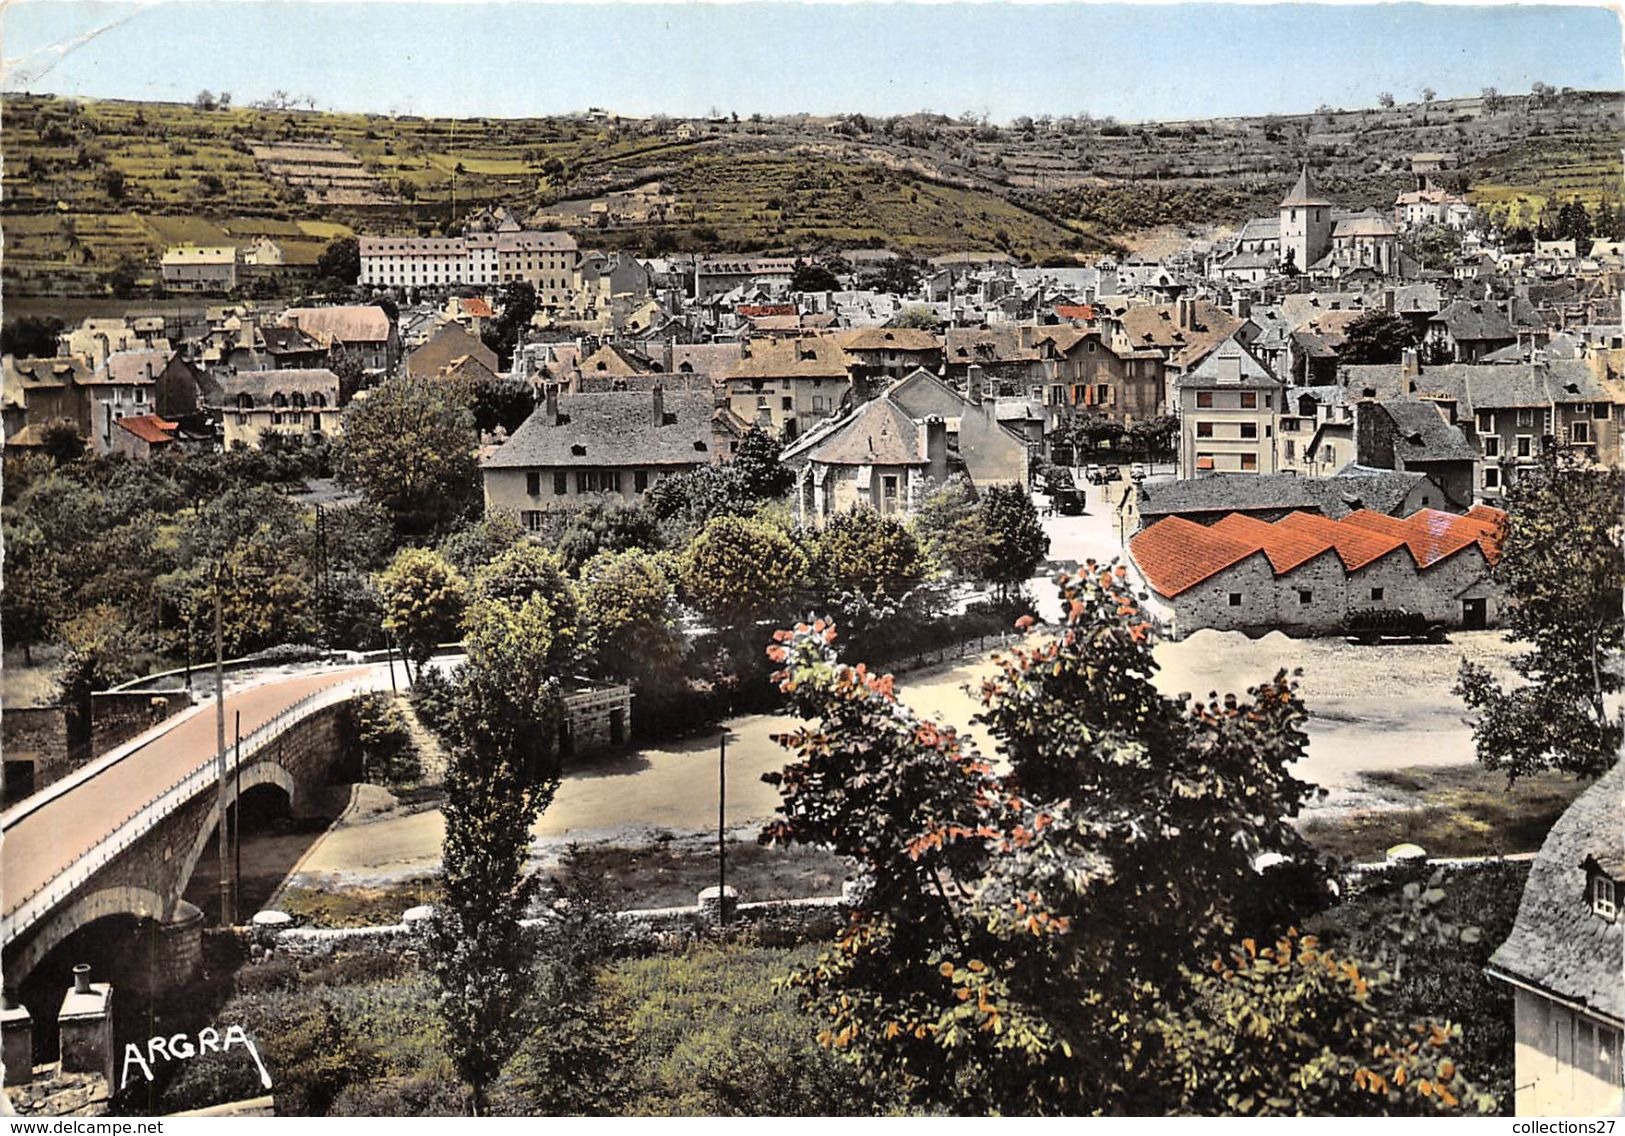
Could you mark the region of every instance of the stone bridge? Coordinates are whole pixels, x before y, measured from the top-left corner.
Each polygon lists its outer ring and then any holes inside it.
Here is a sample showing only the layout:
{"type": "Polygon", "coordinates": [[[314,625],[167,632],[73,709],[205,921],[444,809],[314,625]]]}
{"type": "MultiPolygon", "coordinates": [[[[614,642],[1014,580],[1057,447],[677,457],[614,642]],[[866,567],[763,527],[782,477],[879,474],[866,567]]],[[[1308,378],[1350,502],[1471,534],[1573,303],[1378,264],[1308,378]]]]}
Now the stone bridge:
{"type": "MultiPolygon", "coordinates": [[[[182,899],[191,875],[216,829],[219,807],[214,701],[210,700],[168,720],[0,815],[4,860],[0,868],[0,966],[7,995],[12,995],[46,956],[74,932],[98,920],[118,916],[156,922],[163,941],[164,979],[182,980],[196,970],[203,914],[182,899]]],[[[228,729],[227,803],[254,787],[270,785],[284,793],[295,816],[305,811],[314,793],[326,785],[339,747],[337,724],[339,706],[361,693],[389,687],[383,667],[361,666],[281,677],[225,694],[228,729]],[[241,714],[241,751],[232,752],[232,724],[241,714]]]]}

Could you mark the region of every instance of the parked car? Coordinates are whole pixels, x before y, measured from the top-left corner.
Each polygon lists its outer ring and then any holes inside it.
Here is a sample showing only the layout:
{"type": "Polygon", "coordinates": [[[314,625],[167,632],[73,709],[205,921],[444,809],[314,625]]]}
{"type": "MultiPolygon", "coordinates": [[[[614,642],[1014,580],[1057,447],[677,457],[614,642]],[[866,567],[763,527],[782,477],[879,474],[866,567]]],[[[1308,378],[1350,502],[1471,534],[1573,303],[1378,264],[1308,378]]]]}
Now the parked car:
{"type": "Polygon", "coordinates": [[[1422,613],[1399,609],[1363,609],[1349,612],[1343,622],[1344,633],[1353,641],[1369,645],[1385,640],[1423,641],[1440,644],[1446,640],[1446,627],[1442,622],[1428,620],[1422,613]]]}
{"type": "Polygon", "coordinates": [[[1101,484],[1100,478],[1102,467],[1097,464],[1090,464],[1085,467],[1084,472],[1084,477],[1087,482],[1091,484],[1101,484]]]}
{"type": "Polygon", "coordinates": [[[1073,516],[1081,515],[1085,512],[1086,496],[1084,489],[1073,486],[1067,486],[1055,490],[1052,495],[1052,508],[1062,515],[1073,516]]]}
{"type": "Polygon", "coordinates": [[[1103,485],[1119,479],[1120,471],[1118,467],[1109,465],[1105,466],[1092,465],[1087,468],[1086,475],[1089,482],[1093,484],[1103,485]]]}

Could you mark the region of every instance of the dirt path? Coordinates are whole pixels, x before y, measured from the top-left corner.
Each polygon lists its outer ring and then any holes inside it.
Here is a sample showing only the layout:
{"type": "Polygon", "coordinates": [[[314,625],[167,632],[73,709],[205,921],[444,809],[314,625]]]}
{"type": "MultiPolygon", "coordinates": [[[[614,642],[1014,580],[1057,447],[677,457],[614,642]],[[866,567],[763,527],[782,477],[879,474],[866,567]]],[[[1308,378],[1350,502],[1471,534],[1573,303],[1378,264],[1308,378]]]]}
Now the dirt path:
{"type": "MultiPolygon", "coordinates": [[[[1283,668],[1304,667],[1301,691],[1311,710],[1310,752],[1298,775],[1332,791],[1319,808],[1347,808],[1373,803],[1359,773],[1418,765],[1459,765],[1473,761],[1472,743],[1459,702],[1449,691],[1463,655],[1501,668],[1509,651],[1497,632],[1462,634],[1449,644],[1357,648],[1338,640],[1295,640],[1276,634],[1254,642],[1238,634],[1203,632],[1183,641],[1158,646],[1158,685],[1167,693],[1242,690],[1283,668]]],[[[644,749],[571,772],[534,831],[541,843],[616,841],[630,843],[713,828],[717,819],[717,739],[709,738],[644,749]]],[[[300,874],[309,883],[385,881],[423,873],[437,868],[444,821],[436,810],[337,825],[311,850],[300,874]]],[[[789,725],[784,717],[756,715],[732,721],[728,749],[726,822],[730,829],[749,829],[773,815],[778,793],[760,781],[761,774],[782,767],[786,752],[770,739],[789,725]]],[[[965,729],[987,751],[988,737],[970,724],[978,703],[964,688],[992,670],[989,660],[913,673],[898,686],[903,698],[920,713],[965,729]]]]}

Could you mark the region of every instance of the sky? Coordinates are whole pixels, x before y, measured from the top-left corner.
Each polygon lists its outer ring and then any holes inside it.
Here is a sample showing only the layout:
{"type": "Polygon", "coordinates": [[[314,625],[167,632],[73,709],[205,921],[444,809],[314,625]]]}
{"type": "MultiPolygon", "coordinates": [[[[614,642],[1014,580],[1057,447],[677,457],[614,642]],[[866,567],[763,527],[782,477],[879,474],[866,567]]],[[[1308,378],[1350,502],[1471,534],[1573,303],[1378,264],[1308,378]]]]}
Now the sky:
{"type": "Polygon", "coordinates": [[[605,107],[622,115],[736,113],[978,113],[1003,123],[1020,114],[1091,114],[1129,121],[1311,111],[1318,106],[1369,107],[1384,90],[1405,101],[1430,86],[1442,97],[1478,94],[1486,85],[1517,94],[1537,81],[1583,89],[1623,88],[1620,17],[1604,7],[1437,4],[1334,4],[816,3],[557,3],[497,2],[401,4],[377,0],[165,0],[137,3],[96,0],[13,0],[0,16],[0,52],[6,89],[95,97],[190,101],[199,89],[228,90],[242,104],[282,89],[327,109],[403,114],[516,117],[605,107]]]}

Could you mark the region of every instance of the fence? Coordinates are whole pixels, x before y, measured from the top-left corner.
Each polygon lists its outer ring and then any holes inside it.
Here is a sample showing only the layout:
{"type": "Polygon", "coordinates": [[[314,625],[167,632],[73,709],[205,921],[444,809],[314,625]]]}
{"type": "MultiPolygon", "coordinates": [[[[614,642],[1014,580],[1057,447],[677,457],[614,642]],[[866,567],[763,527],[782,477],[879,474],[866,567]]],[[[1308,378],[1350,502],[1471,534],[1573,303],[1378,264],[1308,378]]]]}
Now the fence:
{"type": "Polygon", "coordinates": [[[888,659],[876,664],[875,668],[897,673],[937,666],[983,655],[992,650],[1002,650],[1019,641],[1021,637],[1013,633],[1002,633],[997,635],[988,635],[966,638],[929,651],[888,659]]]}
{"type": "MultiPolygon", "coordinates": [[[[11,943],[96,874],[162,822],[217,781],[217,755],[212,754],[204,762],[128,814],[104,839],[24,897],[0,919],[0,945],[11,943]]],[[[344,682],[312,693],[287,707],[242,739],[240,748],[228,747],[226,768],[228,773],[238,768],[295,725],[321,711],[364,692],[383,688],[377,677],[344,682]]]]}

